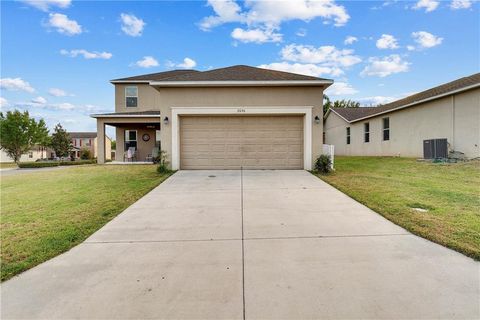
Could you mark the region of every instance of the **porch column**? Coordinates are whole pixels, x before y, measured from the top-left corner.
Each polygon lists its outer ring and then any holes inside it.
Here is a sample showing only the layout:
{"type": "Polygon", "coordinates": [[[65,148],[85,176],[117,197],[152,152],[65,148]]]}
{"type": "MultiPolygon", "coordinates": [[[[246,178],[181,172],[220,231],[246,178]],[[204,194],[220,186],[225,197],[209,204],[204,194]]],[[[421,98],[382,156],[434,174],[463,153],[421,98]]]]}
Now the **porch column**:
{"type": "Polygon", "coordinates": [[[97,139],[98,143],[97,146],[98,150],[97,155],[97,163],[102,164],[106,163],[105,162],[105,125],[103,120],[101,119],[97,119],[97,139]]]}

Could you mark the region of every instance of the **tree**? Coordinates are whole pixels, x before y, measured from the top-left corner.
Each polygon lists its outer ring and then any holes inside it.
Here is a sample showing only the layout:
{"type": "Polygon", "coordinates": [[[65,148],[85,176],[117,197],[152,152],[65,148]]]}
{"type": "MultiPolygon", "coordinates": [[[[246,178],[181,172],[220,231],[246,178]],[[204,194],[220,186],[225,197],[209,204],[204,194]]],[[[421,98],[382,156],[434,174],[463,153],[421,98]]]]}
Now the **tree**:
{"type": "Polygon", "coordinates": [[[80,151],[80,159],[85,160],[89,160],[93,159],[93,156],[90,150],[86,148],[82,148],[80,151]]]}
{"type": "Polygon", "coordinates": [[[337,100],[332,103],[328,96],[324,95],[323,111],[325,115],[330,108],[356,108],[360,107],[360,102],[358,102],[351,100],[347,100],[343,99],[341,100],[337,100]]]}
{"type": "Polygon", "coordinates": [[[111,150],[116,150],[116,140],[112,140],[114,141],[111,141],[111,150]]]}
{"type": "Polygon", "coordinates": [[[53,150],[54,150],[57,157],[67,157],[72,147],[70,137],[66,130],[62,127],[60,123],[55,126],[54,131],[51,138],[51,146],[53,150]]]}
{"type": "Polygon", "coordinates": [[[48,129],[43,119],[41,119],[37,122],[34,118],[30,118],[28,111],[22,112],[15,110],[13,111],[8,111],[5,115],[0,111],[0,149],[4,150],[7,155],[15,161],[15,163],[18,163],[22,155],[27,153],[37,144],[42,143],[48,139],[48,129]]]}

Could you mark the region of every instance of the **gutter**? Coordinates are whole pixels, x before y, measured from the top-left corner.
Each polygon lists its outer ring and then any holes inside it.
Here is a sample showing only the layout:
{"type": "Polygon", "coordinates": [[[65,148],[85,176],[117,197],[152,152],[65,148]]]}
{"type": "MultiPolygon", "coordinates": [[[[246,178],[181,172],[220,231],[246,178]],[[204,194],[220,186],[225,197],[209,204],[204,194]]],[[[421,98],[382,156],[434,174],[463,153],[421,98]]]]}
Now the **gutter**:
{"type": "Polygon", "coordinates": [[[132,80],[113,80],[109,83],[116,84],[133,84],[138,83],[149,84],[150,86],[163,87],[229,87],[252,86],[323,86],[326,88],[335,82],[332,80],[298,80],[294,81],[290,80],[284,81],[166,81],[132,80]]]}
{"type": "Polygon", "coordinates": [[[475,88],[480,87],[480,82],[472,85],[455,90],[451,91],[424,99],[413,102],[409,104],[404,105],[391,109],[380,112],[374,114],[349,121],[337,112],[335,110],[329,109],[324,118],[325,120],[331,110],[333,112],[348,123],[354,123],[360,121],[378,116],[389,113],[406,108],[441,98],[456,94],[461,92],[470,90],[475,88]]]}

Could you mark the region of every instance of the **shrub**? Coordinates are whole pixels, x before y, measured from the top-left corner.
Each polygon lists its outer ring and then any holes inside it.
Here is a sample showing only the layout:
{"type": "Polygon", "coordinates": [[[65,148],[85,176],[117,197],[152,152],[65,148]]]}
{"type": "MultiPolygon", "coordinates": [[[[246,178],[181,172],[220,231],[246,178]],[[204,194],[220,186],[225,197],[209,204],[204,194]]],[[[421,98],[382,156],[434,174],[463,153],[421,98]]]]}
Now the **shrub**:
{"type": "Polygon", "coordinates": [[[48,161],[50,162],[43,161],[45,162],[22,162],[18,163],[18,167],[21,168],[35,168],[50,167],[54,167],[59,166],[59,162],[53,161],[48,161]]]}
{"type": "Polygon", "coordinates": [[[62,166],[79,165],[91,164],[95,164],[97,163],[96,160],[80,160],[76,161],[60,161],[59,165],[60,164],[62,166]]]}
{"type": "Polygon", "coordinates": [[[317,172],[326,174],[330,172],[332,170],[331,165],[332,163],[330,157],[327,155],[321,154],[315,161],[314,166],[314,170],[317,172]]]}
{"type": "Polygon", "coordinates": [[[86,148],[82,148],[80,151],[80,159],[85,160],[89,160],[93,159],[93,156],[90,150],[86,148]]]}
{"type": "Polygon", "coordinates": [[[172,171],[169,167],[169,163],[167,159],[167,154],[164,150],[160,150],[159,153],[158,159],[158,163],[157,172],[161,174],[169,173],[172,171]]]}

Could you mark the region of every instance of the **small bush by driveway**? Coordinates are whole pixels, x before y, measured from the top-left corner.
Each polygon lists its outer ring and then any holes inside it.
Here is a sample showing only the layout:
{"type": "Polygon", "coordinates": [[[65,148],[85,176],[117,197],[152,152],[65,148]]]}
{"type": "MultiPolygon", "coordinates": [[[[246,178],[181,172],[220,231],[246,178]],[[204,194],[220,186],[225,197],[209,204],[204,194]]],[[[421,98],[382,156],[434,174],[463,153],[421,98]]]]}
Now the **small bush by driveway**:
{"type": "Polygon", "coordinates": [[[397,224],[416,234],[480,260],[480,187],[480,162],[449,164],[437,164],[418,162],[414,159],[402,158],[372,157],[336,157],[335,166],[336,172],[320,178],[397,224]]]}
{"type": "Polygon", "coordinates": [[[1,275],[2,281],[53,257],[69,249],[82,241],[130,205],[167,178],[169,174],[160,175],[155,171],[156,167],[149,165],[137,166],[95,166],[79,167],[62,170],[10,176],[2,176],[1,190],[1,258],[2,262],[1,275]]]}

